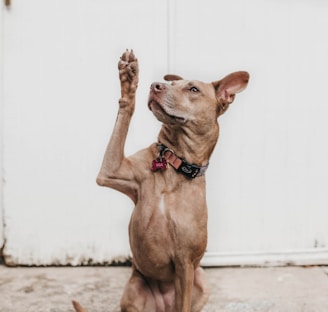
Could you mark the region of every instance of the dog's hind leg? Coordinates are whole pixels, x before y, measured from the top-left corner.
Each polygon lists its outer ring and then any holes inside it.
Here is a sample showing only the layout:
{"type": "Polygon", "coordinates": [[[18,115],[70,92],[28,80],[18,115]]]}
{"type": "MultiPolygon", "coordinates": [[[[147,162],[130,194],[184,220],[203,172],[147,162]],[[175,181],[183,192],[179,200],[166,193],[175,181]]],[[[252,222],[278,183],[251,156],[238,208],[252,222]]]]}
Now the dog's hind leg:
{"type": "Polygon", "coordinates": [[[191,312],[198,312],[202,311],[203,308],[207,302],[209,297],[209,290],[204,270],[200,267],[197,267],[195,271],[194,281],[194,285],[192,293],[192,307],[191,312]]]}
{"type": "Polygon", "coordinates": [[[150,288],[147,282],[141,274],[135,270],[134,266],[132,275],[126,285],[124,291],[121,301],[121,312],[156,312],[156,303],[153,296],[150,288]]]}

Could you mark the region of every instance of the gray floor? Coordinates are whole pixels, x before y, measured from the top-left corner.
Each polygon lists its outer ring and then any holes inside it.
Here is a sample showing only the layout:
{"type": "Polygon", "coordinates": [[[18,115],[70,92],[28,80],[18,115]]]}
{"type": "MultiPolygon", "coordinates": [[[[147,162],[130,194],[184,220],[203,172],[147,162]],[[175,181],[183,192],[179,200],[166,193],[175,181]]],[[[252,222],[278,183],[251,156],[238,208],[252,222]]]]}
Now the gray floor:
{"type": "MultiPolygon", "coordinates": [[[[71,299],[77,300],[91,312],[110,312],[119,311],[118,305],[122,290],[130,273],[130,268],[114,267],[43,268],[8,268],[0,265],[0,312],[24,312],[28,311],[39,312],[66,312],[73,311],[70,304],[71,299]]],[[[283,267],[281,268],[224,268],[206,269],[212,292],[209,302],[203,312],[225,311],[230,312],[264,312],[268,311],[283,312],[328,312],[328,267],[283,267]]]]}

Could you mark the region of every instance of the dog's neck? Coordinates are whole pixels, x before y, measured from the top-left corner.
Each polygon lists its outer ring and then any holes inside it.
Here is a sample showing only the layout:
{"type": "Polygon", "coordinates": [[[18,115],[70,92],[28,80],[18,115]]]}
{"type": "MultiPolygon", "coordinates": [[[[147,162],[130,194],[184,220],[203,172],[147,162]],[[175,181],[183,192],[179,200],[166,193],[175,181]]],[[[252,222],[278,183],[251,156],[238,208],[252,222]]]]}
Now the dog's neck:
{"type": "Polygon", "coordinates": [[[217,142],[219,133],[219,129],[218,124],[214,126],[206,133],[198,134],[186,127],[174,127],[163,124],[160,132],[158,138],[159,142],[172,149],[175,153],[177,155],[184,158],[185,160],[189,162],[197,165],[204,166],[208,164],[211,155],[217,142]]]}

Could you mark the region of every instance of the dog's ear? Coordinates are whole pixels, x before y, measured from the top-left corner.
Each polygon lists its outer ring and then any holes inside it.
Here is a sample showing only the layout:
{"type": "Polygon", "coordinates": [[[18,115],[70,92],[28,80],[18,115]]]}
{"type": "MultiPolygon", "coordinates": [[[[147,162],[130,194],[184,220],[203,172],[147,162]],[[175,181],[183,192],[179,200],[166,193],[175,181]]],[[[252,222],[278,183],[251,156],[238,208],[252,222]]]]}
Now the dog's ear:
{"type": "Polygon", "coordinates": [[[165,75],[164,78],[165,81],[170,81],[183,80],[183,78],[177,75],[167,74],[169,75],[165,75]]]}
{"type": "Polygon", "coordinates": [[[249,74],[244,71],[238,71],[240,72],[235,72],[228,75],[219,81],[214,82],[212,83],[215,89],[217,99],[219,104],[218,111],[219,115],[223,114],[229,106],[233,101],[235,97],[235,94],[240,92],[244,90],[247,86],[249,79],[249,74]]]}

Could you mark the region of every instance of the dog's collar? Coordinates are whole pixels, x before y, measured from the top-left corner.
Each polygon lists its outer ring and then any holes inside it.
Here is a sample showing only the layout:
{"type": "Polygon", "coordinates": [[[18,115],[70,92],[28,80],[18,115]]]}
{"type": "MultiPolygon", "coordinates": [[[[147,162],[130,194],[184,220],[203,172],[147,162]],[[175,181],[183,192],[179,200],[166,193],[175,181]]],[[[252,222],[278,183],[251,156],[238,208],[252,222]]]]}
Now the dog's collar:
{"type": "Polygon", "coordinates": [[[177,172],[182,174],[191,179],[204,175],[207,169],[209,164],[205,166],[200,166],[193,164],[188,163],[186,160],[176,155],[174,151],[171,149],[160,143],[157,144],[157,145],[159,149],[159,158],[163,159],[173,167],[177,172]]]}

